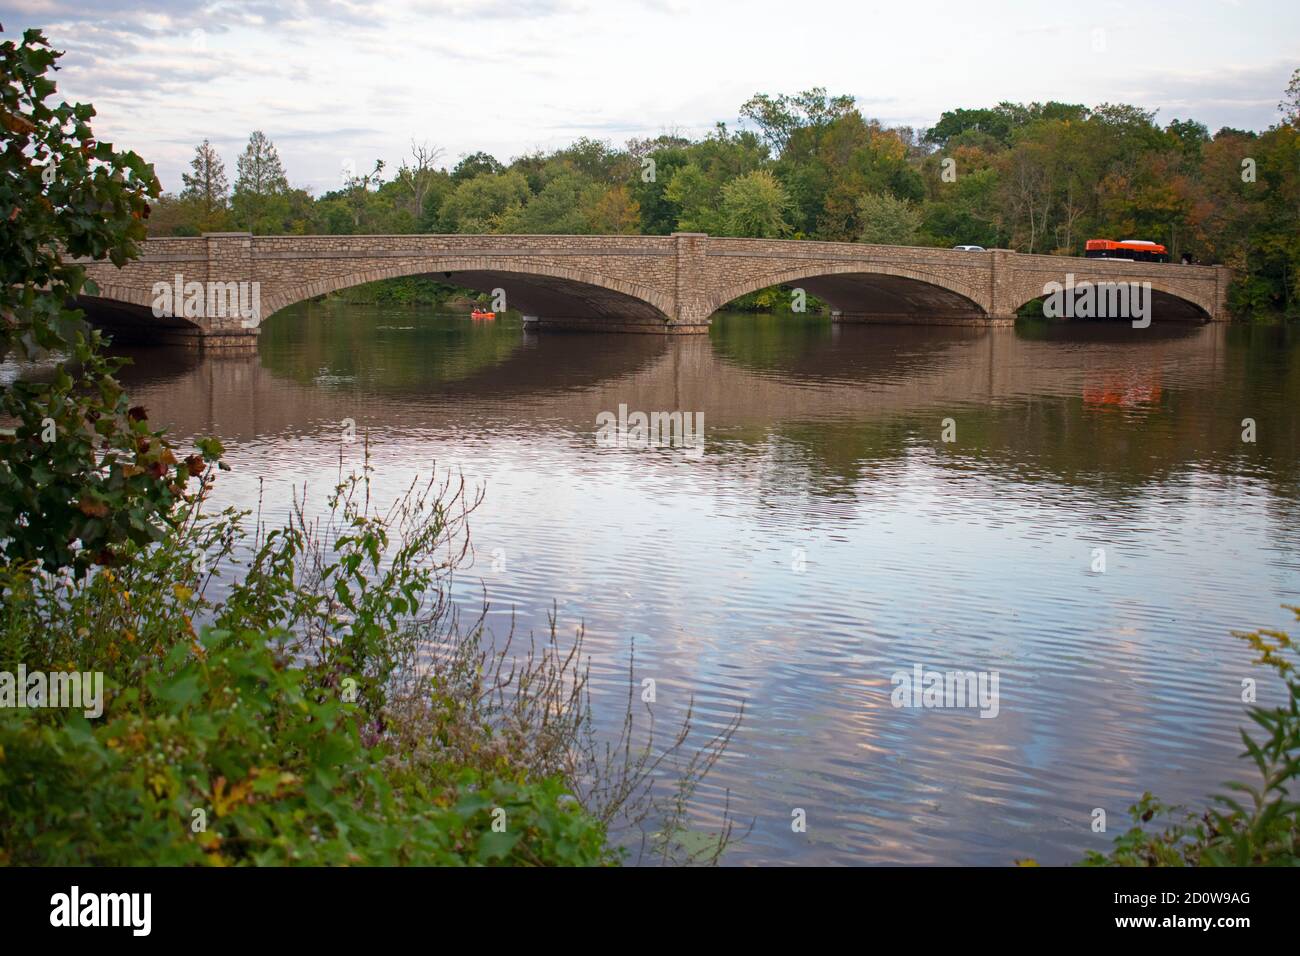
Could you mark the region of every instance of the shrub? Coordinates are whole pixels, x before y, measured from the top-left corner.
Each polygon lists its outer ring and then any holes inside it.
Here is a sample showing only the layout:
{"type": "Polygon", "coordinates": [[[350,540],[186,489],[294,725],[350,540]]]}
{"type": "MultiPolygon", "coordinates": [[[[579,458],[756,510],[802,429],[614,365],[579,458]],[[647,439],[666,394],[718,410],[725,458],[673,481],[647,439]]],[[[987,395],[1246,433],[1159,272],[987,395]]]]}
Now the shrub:
{"type": "MultiPolygon", "coordinates": [[[[1243,729],[1244,757],[1250,757],[1260,777],[1255,783],[1231,782],[1224,785],[1231,794],[1215,796],[1215,806],[1198,813],[1160,802],[1148,792],[1130,810],[1134,825],[1118,837],[1110,853],[1089,853],[1084,862],[1091,866],[1202,866],[1295,865],[1300,862],[1300,806],[1293,794],[1300,781],[1300,685],[1293,660],[1300,648],[1288,634],[1272,629],[1237,634],[1257,652],[1255,662],[1276,671],[1288,691],[1288,701],[1275,707],[1253,706],[1248,715],[1264,732],[1253,737],[1243,729]],[[1146,824],[1158,818],[1164,823],[1160,829],[1147,829],[1146,824]]],[[[1300,607],[1290,607],[1300,620],[1300,607]]]]}
{"type": "Polygon", "coordinates": [[[64,711],[52,721],[35,721],[10,708],[0,715],[0,861],[22,865],[441,864],[596,864],[612,860],[600,825],[563,798],[564,787],[557,778],[528,782],[485,777],[469,769],[425,766],[422,776],[384,774],[385,746],[365,747],[359,737],[360,709],[337,698],[309,693],[306,672],[275,653],[265,635],[206,629],[192,646],[177,644],[142,688],[118,688],[104,720],[94,726],[77,710],[64,711]],[[504,826],[494,830],[494,812],[504,826]]]}
{"type": "Polygon", "coordinates": [[[252,539],[246,567],[234,562],[245,540],[241,513],[203,514],[204,491],[173,519],[169,536],[81,579],[50,574],[33,564],[0,568],[0,669],[103,671],[107,689],[103,718],[91,722],[78,711],[6,708],[0,715],[0,860],[23,864],[606,864],[623,860],[625,845],[641,844],[642,858],[681,862],[715,862],[733,833],[729,822],[713,834],[689,831],[688,801],[730,737],[730,729],[689,753],[690,720],[662,747],[635,725],[630,700],[621,738],[603,744],[594,737],[580,638],[564,651],[556,640],[488,646],[481,618],[462,629],[448,598],[450,575],[470,551],[466,519],[478,502],[450,483],[415,485],[385,512],[371,506],[368,469],[339,481],[322,521],[309,520],[300,501],[289,524],[252,539]]]}

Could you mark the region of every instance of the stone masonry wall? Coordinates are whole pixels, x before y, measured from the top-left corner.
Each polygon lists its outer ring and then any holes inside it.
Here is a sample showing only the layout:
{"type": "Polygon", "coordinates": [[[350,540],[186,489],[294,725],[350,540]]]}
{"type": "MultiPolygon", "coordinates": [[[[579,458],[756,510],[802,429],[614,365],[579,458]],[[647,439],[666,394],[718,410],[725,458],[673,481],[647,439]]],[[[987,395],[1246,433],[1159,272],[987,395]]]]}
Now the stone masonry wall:
{"type": "MultiPolygon", "coordinates": [[[[242,232],[147,240],[142,257],[119,270],[107,263],[87,264],[103,299],[148,309],[154,284],[173,280],[259,283],[262,319],[294,302],[378,279],[419,274],[458,273],[479,287],[499,281],[524,301],[540,303],[553,314],[538,315],[543,324],[640,331],[703,331],[712,313],[732,299],[771,285],[806,283],[814,294],[845,298],[861,291],[870,307],[852,318],[908,321],[1005,322],[1022,304],[1043,294],[1044,285],[1073,273],[1078,281],[1146,281],[1155,289],[1195,304],[1213,319],[1226,319],[1227,270],[1223,267],[1119,262],[1068,257],[1025,255],[1003,250],[974,253],[943,249],[804,241],[715,238],[700,234],[664,236],[535,236],[440,235],[255,237],[242,232]]],[[[236,316],[172,322],[204,337],[230,341],[257,334],[236,316]]]]}

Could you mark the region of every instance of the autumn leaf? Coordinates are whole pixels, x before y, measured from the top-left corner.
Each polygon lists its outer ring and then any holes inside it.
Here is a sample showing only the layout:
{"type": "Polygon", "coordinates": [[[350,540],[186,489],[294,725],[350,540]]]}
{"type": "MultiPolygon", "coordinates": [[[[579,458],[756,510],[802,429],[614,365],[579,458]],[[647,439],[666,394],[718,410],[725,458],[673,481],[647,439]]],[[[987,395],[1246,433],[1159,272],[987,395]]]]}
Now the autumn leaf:
{"type": "Polygon", "coordinates": [[[226,815],[227,811],[248,799],[252,785],[250,781],[243,781],[234,785],[227,793],[226,790],[227,782],[224,776],[219,776],[213,786],[212,798],[214,807],[215,815],[219,817],[226,815]]]}
{"type": "Polygon", "coordinates": [[[0,125],[11,132],[19,134],[31,134],[37,131],[36,125],[20,115],[11,113],[0,108],[0,125]]]}
{"type": "Polygon", "coordinates": [[[78,509],[84,514],[90,517],[98,518],[102,518],[108,515],[109,511],[108,505],[103,502],[93,498],[84,497],[78,500],[78,509]]]}

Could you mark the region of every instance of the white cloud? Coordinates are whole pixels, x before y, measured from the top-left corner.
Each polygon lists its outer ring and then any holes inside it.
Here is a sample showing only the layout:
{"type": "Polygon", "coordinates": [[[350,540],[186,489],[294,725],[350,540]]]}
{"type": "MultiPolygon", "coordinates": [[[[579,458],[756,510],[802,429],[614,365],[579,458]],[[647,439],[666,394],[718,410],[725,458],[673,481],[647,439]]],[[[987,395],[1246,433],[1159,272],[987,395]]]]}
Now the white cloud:
{"type": "Polygon", "coordinates": [[[262,129],[278,143],[293,183],[331,189],[342,158],[383,158],[394,169],[413,138],[439,144],[448,160],[482,148],[504,159],[587,135],[619,141],[676,128],[699,134],[720,120],[735,124],[739,105],[755,92],[793,92],[816,85],[857,96],[864,112],[887,122],[929,126],[943,110],[1012,101],[1129,102],[1159,110],[1161,120],[1194,117],[1210,126],[1267,127],[1292,68],[1300,64],[1300,8],[1289,2],[1193,0],[1176,6],[1070,1],[1050,5],[1009,0],[916,4],[816,0],[689,3],[679,0],[336,0],[97,0],[0,0],[0,19],[10,32],[41,25],[66,53],[59,76],[61,94],[97,105],[96,132],[153,160],[166,187],[175,188],[196,143],[207,137],[220,147],[229,166],[251,129],[262,129]]]}

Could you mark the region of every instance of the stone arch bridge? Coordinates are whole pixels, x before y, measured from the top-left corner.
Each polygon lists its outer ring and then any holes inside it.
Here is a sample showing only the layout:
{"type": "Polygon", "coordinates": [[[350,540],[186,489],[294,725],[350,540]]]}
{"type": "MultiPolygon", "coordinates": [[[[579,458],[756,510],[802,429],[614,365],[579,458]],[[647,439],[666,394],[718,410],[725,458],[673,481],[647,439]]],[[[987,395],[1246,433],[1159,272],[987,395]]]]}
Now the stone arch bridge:
{"type": "MultiPolygon", "coordinates": [[[[839,320],[980,326],[1010,324],[1020,306],[1043,295],[1046,282],[1065,282],[1068,272],[1079,282],[1150,282],[1154,319],[1225,321],[1228,274],[1226,267],[1144,263],[1021,254],[1005,250],[979,252],[848,243],[723,238],[687,233],[659,236],[458,235],[256,236],[245,233],[214,233],[198,236],[146,240],[141,257],[120,269],[103,262],[87,263],[99,293],[79,300],[91,320],[129,338],[223,346],[254,345],[262,321],[295,302],[380,279],[424,274],[477,291],[505,290],[506,302],[536,327],[625,332],[697,333],[706,331],[713,313],[738,296],[774,285],[795,285],[828,302],[839,320]],[[216,309],[206,307],[188,317],[155,316],[157,290],[194,282],[209,288],[256,290],[260,311],[253,319],[226,308],[219,290],[216,309]]],[[[172,311],[184,316],[180,301],[172,311]]]]}

